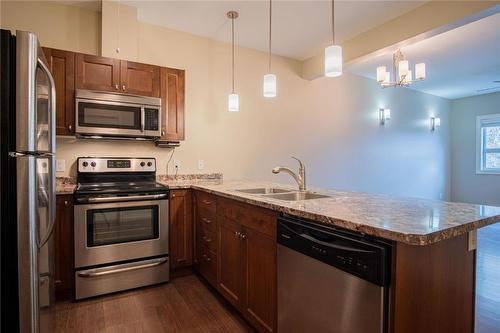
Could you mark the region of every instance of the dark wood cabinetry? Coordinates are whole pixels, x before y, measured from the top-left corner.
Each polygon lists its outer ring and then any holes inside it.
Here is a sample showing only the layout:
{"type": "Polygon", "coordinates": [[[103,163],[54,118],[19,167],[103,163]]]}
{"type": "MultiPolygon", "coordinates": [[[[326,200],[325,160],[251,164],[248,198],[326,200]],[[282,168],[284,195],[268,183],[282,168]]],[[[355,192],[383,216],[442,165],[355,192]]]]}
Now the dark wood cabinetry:
{"type": "Polygon", "coordinates": [[[77,89],[85,89],[117,92],[121,91],[120,78],[120,60],[116,59],[84,54],[76,54],[76,80],[75,84],[77,89]]]}
{"type": "Polygon", "coordinates": [[[216,198],[213,196],[203,192],[195,191],[194,194],[195,241],[195,256],[194,263],[197,270],[212,286],[216,287],[217,283],[217,244],[215,240],[216,228],[216,198]]]}
{"type": "Polygon", "coordinates": [[[84,54],[76,54],[76,87],[79,89],[85,89],[126,93],[145,96],[160,97],[160,67],[152,65],[145,64],[116,59],[84,54]]]}
{"type": "Polygon", "coordinates": [[[277,213],[269,210],[213,195],[200,191],[195,191],[194,195],[195,199],[196,241],[196,269],[203,276],[232,304],[236,307],[249,322],[260,332],[275,332],[277,325],[277,304],[276,225],[277,213]],[[215,234],[216,242],[212,242],[215,234]]]}
{"type": "Polygon", "coordinates": [[[161,68],[161,93],[162,113],[161,118],[162,136],[159,140],[166,141],[179,141],[184,140],[184,102],[185,80],[185,74],[184,70],[173,69],[169,68],[161,68]]]}
{"type": "Polygon", "coordinates": [[[121,68],[120,73],[121,87],[122,91],[131,94],[155,97],[160,97],[160,67],[152,65],[145,64],[121,60],[120,65],[121,68]]]}
{"type": "Polygon", "coordinates": [[[169,205],[169,244],[170,266],[171,269],[177,269],[191,266],[193,262],[193,229],[192,206],[192,201],[191,190],[173,190],[170,192],[169,205]]]}
{"type": "Polygon", "coordinates": [[[74,217],[73,206],[73,195],[58,195],[56,199],[56,222],[54,232],[55,287],[56,293],[57,300],[64,300],[71,299],[74,288],[74,241],[73,221],[74,217]]]}
{"type": "Polygon", "coordinates": [[[56,49],[44,48],[43,50],[49,64],[49,68],[54,79],[56,94],[56,135],[74,135],[75,123],[75,66],[75,53],[56,49]]]}

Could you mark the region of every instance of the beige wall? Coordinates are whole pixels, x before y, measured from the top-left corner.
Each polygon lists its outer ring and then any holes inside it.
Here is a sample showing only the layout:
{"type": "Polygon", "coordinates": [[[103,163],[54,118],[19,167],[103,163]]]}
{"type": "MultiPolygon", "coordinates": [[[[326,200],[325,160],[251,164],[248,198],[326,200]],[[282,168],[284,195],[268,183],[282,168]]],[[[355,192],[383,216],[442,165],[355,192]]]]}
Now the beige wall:
{"type": "MultiPolygon", "coordinates": [[[[350,75],[335,79],[302,80],[301,75],[301,63],[280,57],[273,57],[273,69],[278,77],[278,96],[273,99],[262,98],[262,77],[266,70],[267,59],[265,53],[242,48],[236,48],[236,90],[240,95],[240,113],[227,112],[227,95],[230,90],[230,45],[200,37],[138,22],[137,39],[129,44],[137,44],[137,61],[186,69],[186,140],[175,150],[173,159],[181,160],[180,173],[200,172],[197,168],[198,158],[205,161],[205,172],[223,172],[226,178],[270,179],[290,183],[290,178],[285,175],[273,176],[270,170],[278,164],[296,165],[288,156],[294,155],[303,159],[307,166],[309,185],[328,187],[435,198],[448,197],[448,117],[449,101],[407,89],[381,89],[374,81],[350,75]],[[378,125],[378,107],[391,107],[393,118],[385,128],[378,125]],[[437,132],[431,133],[428,128],[429,115],[441,116],[443,125],[437,132]]],[[[77,156],[107,155],[155,156],[159,163],[159,173],[165,174],[167,161],[173,150],[156,148],[151,143],[85,141],[60,138],[58,142],[57,157],[66,160],[68,166],[73,164],[77,156]]],[[[69,48],[62,40],[53,47],[69,48]]],[[[61,175],[74,174],[74,166],[61,175]]],[[[127,50],[127,56],[133,57],[134,51],[127,50]]],[[[29,29],[37,32],[38,26],[29,29]]],[[[172,162],[169,169],[172,174],[172,162]]]]}
{"type": "Polygon", "coordinates": [[[35,31],[45,47],[62,48],[68,50],[93,54],[100,54],[101,26],[100,22],[101,18],[100,12],[85,10],[75,6],[68,6],[52,1],[22,1],[0,0],[0,24],[3,29],[35,31]]]}

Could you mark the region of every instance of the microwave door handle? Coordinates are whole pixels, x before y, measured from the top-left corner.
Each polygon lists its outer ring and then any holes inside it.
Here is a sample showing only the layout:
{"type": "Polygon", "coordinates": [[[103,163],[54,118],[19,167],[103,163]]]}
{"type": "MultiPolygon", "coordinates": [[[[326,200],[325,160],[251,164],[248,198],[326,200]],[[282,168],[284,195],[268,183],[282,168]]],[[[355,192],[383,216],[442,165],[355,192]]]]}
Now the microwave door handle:
{"type": "Polygon", "coordinates": [[[143,133],[145,129],[145,112],[144,107],[141,107],[141,133],[143,133]]]}

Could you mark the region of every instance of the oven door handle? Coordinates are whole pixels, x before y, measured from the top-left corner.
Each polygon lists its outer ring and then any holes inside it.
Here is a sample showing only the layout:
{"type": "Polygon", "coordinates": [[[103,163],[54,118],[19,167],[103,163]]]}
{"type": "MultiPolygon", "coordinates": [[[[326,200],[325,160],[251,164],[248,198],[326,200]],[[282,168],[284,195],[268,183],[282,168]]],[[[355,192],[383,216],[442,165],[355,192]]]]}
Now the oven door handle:
{"type": "Polygon", "coordinates": [[[131,265],[129,264],[125,267],[110,269],[109,270],[105,269],[94,269],[80,272],[76,275],[83,278],[90,278],[120,273],[136,270],[154,267],[159,266],[167,262],[169,258],[158,258],[160,259],[155,259],[145,264],[131,265]]]}
{"type": "Polygon", "coordinates": [[[129,196],[107,197],[84,198],[78,198],[77,200],[78,202],[89,203],[113,202],[124,201],[137,201],[157,199],[162,199],[167,198],[167,194],[156,194],[152,195],[141,195],[129,196]]]}

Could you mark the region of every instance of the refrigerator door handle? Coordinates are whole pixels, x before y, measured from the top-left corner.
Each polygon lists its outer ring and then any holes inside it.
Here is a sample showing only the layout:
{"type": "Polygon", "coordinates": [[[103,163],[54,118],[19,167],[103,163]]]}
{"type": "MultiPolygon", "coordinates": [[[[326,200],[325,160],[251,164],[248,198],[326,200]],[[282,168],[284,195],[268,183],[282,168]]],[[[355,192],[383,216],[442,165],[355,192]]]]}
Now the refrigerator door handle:
{"type": "Polygon", "coordinates": [[[38,241],[38,248],[42,248],[48,241],[54,231],[56,220],[55,211],[56,213],[56,206],[55,183],[55,158],[50,156],[49,161],[49,177],[50,179],[48,185],[49,189],[48,190],[48,213],[49,224],[47,229],[46,234],[42,239],[38,241]]]}
{"type": "Polygon", "coordinates": [[[54,130],[56,126],[56,92],[54,80],[50,71],[47,67],[45,63],[42,58],[38,57],[37,61],[40,68],[44,71],[48,78],[50,87],[49,88],[50,98],[49,96],[48,103],[49,104],[48,111],[49,129],[48,134],[49,138],[48,142],[50,146],[49,151],[55,153],[56,144],[55,143],[55,132],[54,130]]]}

